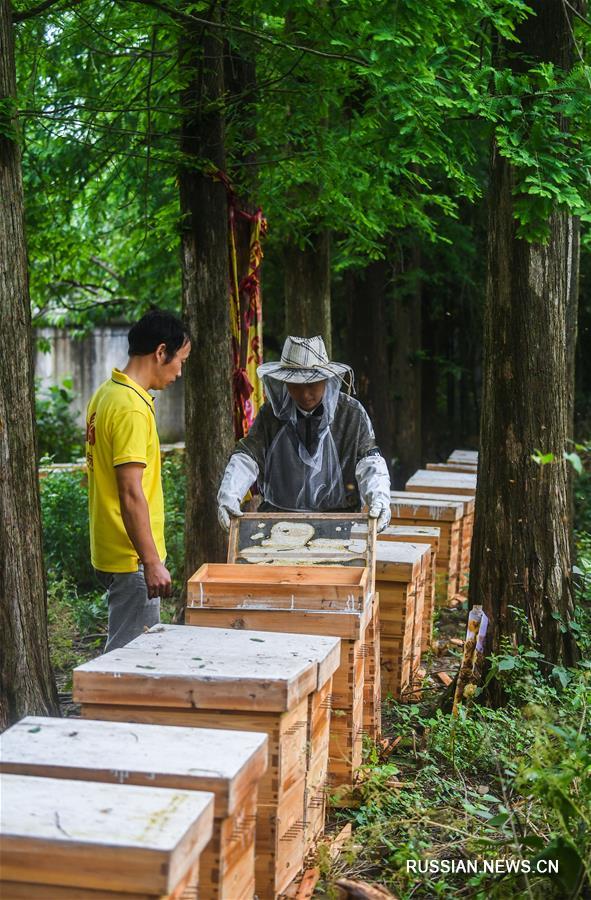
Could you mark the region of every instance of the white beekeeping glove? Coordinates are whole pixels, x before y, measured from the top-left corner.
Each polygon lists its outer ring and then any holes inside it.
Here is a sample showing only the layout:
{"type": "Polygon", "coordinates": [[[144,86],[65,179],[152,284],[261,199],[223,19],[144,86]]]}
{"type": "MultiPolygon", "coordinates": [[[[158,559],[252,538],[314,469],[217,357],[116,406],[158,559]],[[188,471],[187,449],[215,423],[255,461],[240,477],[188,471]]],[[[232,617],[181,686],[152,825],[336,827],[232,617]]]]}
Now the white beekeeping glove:
{"type": "Polygon", "coordinates": [[[218,510],[218,518],[220,525],[225,532],[229,531],[231,515],[239,517],[243,515],[239,505],[249,489],[257,479],[259,470],[257,463],[247,454],[239,452],[232,455],[227,465],[217,494],[218,510]]]}
{"type": "Polygon", "coordinates": [[[357,480],[362,501],[368,506],[368,514],[370,518],[377,518],[377,533],[381,532],[388,526],[391,517],[390,496],[390,478],[385,460],[381,454],[374,454],[363,457],[357,464],[355,474],[357,480]]]}

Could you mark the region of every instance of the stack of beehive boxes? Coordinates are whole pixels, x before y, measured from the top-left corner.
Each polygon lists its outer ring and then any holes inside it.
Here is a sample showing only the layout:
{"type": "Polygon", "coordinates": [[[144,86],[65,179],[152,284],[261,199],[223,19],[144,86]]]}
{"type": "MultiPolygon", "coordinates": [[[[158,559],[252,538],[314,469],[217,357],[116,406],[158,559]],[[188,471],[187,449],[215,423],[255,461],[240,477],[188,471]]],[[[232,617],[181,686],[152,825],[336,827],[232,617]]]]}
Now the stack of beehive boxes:
{"type": "Polygon", "coordinates": [[[457,592],[459,572],[459,557],[461,545],[461,523],[464,505],[462,500],[451,501],[440,497],[426,494],[416,494],[408,492],[391,492],[392,522],[397,525],[409,527],[437,527],[440,532],[435,571],[435,596],[438,605],[446,605],[453,600],[457,592]]]}
{"type": "Polygon", "coordinates": [[[474,509],[477,475],[476,470],[466,471],[457,471],[453,469],[433,469],[428,466],[426,470],[420,470],[413,475],[406,484],[406,492],[411,492],[415,496],[422,494],[453,500],[461,499],[464,507],[462,513],[457,551],[457,568],[456,593],[462,593],[467,589],[469,572],[470,554],[474,520],[474,509]]]}
{"type": "Polygon", "coordinates": [[[260,732],[269,736],[269,766],[260,783],[256,819],[255,889],[260,896],[273,898],[283,892],[303,866],[306,838],[306,784],[311,696],[330,679],[339,662],[339,641],[335,638],[175,626],[160,626],[119,649],[74,670],[74,697],[82,706],[82,716],[119,721],[260,732]]]}
{"type": "MultiPolygon", "coordinates": [[[[85,719],[78,720],[43,717],[27,717],[4,733],[0,769],[9,774],[139,786],[212,793],[214,800],[212,838],[204,845],[199,862],[199,896],[220,900],[252,897],[254,893],[254,837],[259,783],[267,767],[267,736],[263,734],[85,719]]],[[[68,831],[69,824],[64,821],[62,826],[68,831]]]]}
{"type": "MultiPolygon", "coordinates": [[[[352,521],[364,521],[364,516],[346,515],[251,514],[234,521],[230,535],[228,565],[202,567],[188,581],[188,604],[185,614],[186,624],[313,634],[331,634],[341,638],[341,660],[333,678],[332,695],[326,702],[332,705],[329,763],[327,781],[331,787],[350,786],[361,760],[363,732],[368,731],[376,737],[380,723],[379,636],[373,577],[373,540],[359,541],[357,565],[338,564],[342,556],[324,545],[311,553],[307,550],[281,551],[274,557],[269,550],[266,565],[240,562],[240,530],[256,523],[257,536],[274,524],[287,529],[311,521],[330,522],[335,534],[352,521]],[[293,560],[293,565],[276,565],[287,557],[293,560]],[[321,564],[332,559],[332,565],[321,564]]],[[[317,789],[310,792],[317,809],[320,804],[317,789]]]]}

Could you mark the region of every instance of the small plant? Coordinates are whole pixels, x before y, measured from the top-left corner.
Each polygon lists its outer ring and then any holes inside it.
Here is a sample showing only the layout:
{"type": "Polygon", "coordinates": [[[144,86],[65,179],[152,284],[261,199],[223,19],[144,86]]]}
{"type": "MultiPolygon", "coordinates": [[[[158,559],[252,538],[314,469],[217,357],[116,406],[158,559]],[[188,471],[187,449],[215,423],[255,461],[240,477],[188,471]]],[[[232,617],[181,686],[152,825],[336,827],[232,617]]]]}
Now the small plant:
{"type": "Polygon", "coordinates": [[[75,396],[72,390],[72,381],[66,378],[59,387],[55,385],[43,389],[37,379],[36,386],[35,410],[37,429],[38,453],[40,459],[46,457],[61,463],[72,462],[83,454],[83,434],[71,409],[75,396]]]}

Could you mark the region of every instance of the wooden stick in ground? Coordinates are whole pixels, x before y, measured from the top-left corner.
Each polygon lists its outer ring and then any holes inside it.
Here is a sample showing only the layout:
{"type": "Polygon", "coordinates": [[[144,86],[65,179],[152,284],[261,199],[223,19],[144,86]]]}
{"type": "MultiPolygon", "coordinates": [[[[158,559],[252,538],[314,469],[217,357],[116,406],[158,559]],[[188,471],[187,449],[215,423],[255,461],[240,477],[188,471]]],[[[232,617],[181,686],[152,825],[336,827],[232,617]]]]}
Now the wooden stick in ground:
{"type": "Polygon", "coordinates": [[[462,661],[457,677],[455,694],[453,705],[453,715],[457,717],[459,705],[463,697],[465,688],[472,678],[477,639],[483,614],[482,606],[476,605],[469,613],[467,630],[462,661]]]}

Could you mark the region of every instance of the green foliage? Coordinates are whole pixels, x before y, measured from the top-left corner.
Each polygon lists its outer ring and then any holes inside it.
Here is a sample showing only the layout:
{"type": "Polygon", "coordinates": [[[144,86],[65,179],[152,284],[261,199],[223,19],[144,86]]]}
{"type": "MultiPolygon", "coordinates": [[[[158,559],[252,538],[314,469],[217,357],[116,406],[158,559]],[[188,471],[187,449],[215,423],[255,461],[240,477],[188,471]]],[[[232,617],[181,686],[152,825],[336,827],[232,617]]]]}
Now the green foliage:
{"type": "Polygon", "coordinates": [[[56,471],[51,471],[40,479],[40,486],[44,552],[49,579],[53,581],[65,580],[74,585],[83,592],[96,585],[90,561],[87,488],[85,475],[81,472],[72,473],[56,471]]]}
{"type": "MultiPolygon", "coordinates": [[[[226,123],[227,170],[237,186],[265,209],[271,223],[269,246],[277,251],[287,239],[304,247],[315,230],[329,228],[334,234],[334,271],[362,265],[389,252],[391,238],[408,230],[426,242],[451,241],[446,225],[458,217],[462,203],[473,203],[485,192],[490,136],[515,168],[515,211],[521,235],[531,240],[544,236],[550,210],[564,207],[585,218],[589,208],[590,133],[589,69],[582,60],[568,73],[548,64],[526,63],[519,75],[504,67],[496,68],[492,53],[499,36],[517,53],[516,29],[531,10],[520,0],[482,0],[453,4],[438,0],[416,13],[416,4],[403,0],[395,6],[350,0],[338,12],[329,4],[242,0],[227,7],[228,74],[240,59],[256,63],[256,90],[230,84],[222,102],[226,123]]],[[[87,0],[69,10],[53,10],[22,23],[17,30],[18,85],[26,151],[23,157],[31,264],[31,291],[37,321],[72,324],[81,329],[123,312],[131,319],[155,301],[171,309],[178,306],[180,272],[176,255],[180,228],[176,174],[184,159],[178,144],[188,70],[177,61],[180,32],[209,15],[207,4],[176,5],[125,4],[87,0]]],[[[583,60],[588,52],[584,29],[576,39],[583,60]]],[[[204,159],[197,166],[208,172],[212,161],[204,159]]]]}
{"type": "MultiPolygon", "coordinates": [[[[328,897],[335,879],[344,874],[375,880],[388,886],[400,900],[467,897],[479,900],[518,898],[533,900],[582,896],[581,888],[591,877],[591,716],[591,606],[590,581],[579,578],[575,621],[570,623],[581,652],[581,661],[574,669],[548,665],[531,640],[516,649],[507,643],[492,661],[492,676],[502,680],[506,698],[506,707],[492,710],[473,701],[463,705],[457,718],[431,707],[429,701],[415,705],[390,704],[383,719],[386,733],[401,738],[393,753],[384,759],[379,748],[369,746],[357,792],[360,808],[338,816],[352,819],[355,825],[354,842],[338,864],[323,860],[324,881],[328,897]],[[523,860],[531,867],[527,877],[510,874],[429,872],[421,875],[406,871],[407,860],[505,859],[523,860]],[[558,860],[559,873],[538,871],[546,860],[558,860]]],[[[578,533],[578,562],[582,572],[591,574],[591,534],[578,533]]],[[[584,478],[578,483],[588,489],[584,478]]]]}
{"type": "Polygon", "coordinates": [[[95,655],[102,645],[107,623],[107,610],[103,595],[97,592],[84,594],[79,594],[75,584],[67,578],[50,578],[48,586],[48,620],[49,642],[52,665],[57,674],[61,686],[66,690],[70,690],[72,678],[71,671],[74,667],[83,662],[91,655],[95,655]]]}
{"type": "Polygon", "coordinates": [[[61,386],[53,385],[48,388],[42,389],[38,381],[36,385],[35,411],[37,430],[38,452],[40,458],[48,458],[58,463],[70,462],[80,457],[83,453],[83,436],[71,408],[75,396],[72,391],[72,380],[64,379],[61,386]]]}
{"type": "Polygon", "coordinates": [[[542,675],[532,659],[521,650],[517,664],[504,671],[510,700],[505,709],[493,710],[475,704],[464,709],[458,718],[421,706],[391,705],[384,720],[388,731],[401,738],[392,757],[384,761],[375,750],[368,754],[356,794],[361,802],[358,810],[338,814],[355,822],[354,842],[343,859],[325,874],[327,888],[338,875],[360,876],[385,884],[402,900],[412,897],[532,898],[576,896],[570,892],[589,869],[588,851],[591,825],[591,727],[588,710],[591,694],[591,672],[585,668],[571,669],[568,686],[559,689],[542,675]],[[453,859],[504,859],[525,859],[532,869],[527,882],[513,874],[414,873],[406,871],[406,860],[453,859]],[[559,859],[559,873],[546,876],[537,870],[539,859],[559,859]]]}
{"type": "Polygon", "coordinates": [[[165,540],[167,551],[167,558],[166,565],[172,575],[174,595],[173,601],[180,596],[184,583],[184,523],[186,484],[185,463],[185,454],[180,452],[165,457],[162,467],[162,477],[165,505],[165,540]]]}

